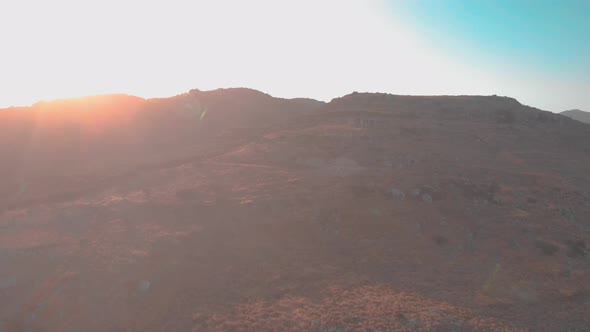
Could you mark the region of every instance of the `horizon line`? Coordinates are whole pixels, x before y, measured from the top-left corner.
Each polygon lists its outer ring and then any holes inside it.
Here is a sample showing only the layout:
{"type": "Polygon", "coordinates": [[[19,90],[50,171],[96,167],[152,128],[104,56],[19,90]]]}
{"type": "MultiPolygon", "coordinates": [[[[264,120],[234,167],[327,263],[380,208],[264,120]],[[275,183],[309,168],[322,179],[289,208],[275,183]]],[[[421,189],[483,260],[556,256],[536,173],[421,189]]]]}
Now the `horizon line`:
{"type": "Polygon", "coordinates": [[[163,99],[168,99],[188,94],[194,91],[207,93],[222,90],[248,90],[264,94],[276,99],[283,99],[287,100],[304,99],[312,100],[327,104],[336,99],[342,98],[351,95],[358,94],[381,95],[387,95],[405,97],[491,97],[506,98],[514,100],[522,105],[532,107],[540,110],[558,114],[562,112],[576,110],[587,112],[578,108],[571,109],[555,112],[541,109],[537,107],[523,104],[516,98],[509,96],[503,96],[495,94],[484,95],[482,94],[477,95],[463,94],[397,94],[389,92],[383,92],[373,91],[375,92],[364,91],[360,92],[356,90],[341,96],[334,97],[329,100],[325,100],[308,97],[282,97],[274,96],[264,91],[253,88],[241,86],[223,87],[207,90],[202,90],[198,88],[193,88],[181,93],[160,97],[145,97],[133,94],[122,92],[102,93],[71,97],[59,97],[51,99],[41,99],[29,105],[13,105],[5,107],[0,107],[1,110],[16,108],[24,108],[33,107],[39,104],[78,100],[99,97],[106,97],[123,96],[137,98],[141,99],[145,101],[163,99]]]}

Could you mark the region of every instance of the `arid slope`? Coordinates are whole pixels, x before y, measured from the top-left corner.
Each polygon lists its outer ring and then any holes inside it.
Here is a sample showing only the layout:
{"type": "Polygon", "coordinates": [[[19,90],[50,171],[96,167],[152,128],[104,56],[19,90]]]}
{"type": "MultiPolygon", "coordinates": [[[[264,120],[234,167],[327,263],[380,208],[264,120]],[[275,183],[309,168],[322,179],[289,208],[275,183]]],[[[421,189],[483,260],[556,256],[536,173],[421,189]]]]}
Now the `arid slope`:
{"type": "MultiPolygon", "coordinates": [[[[127,97],[125,109],[112,109],[118,117],[104,116],[103,140],[96,140],[85,129],[94,125],[76,112],[77,131],[66,137],[40,139],[24,161],[39,160],[27,173],[16,172],[22,164],[5,166],[15,189],[3,192],[0,232],[0,331],[25,331],[587,331],[590,324],[590,252],[590,127],[568,118],[521,105],[514,99],[492,96],[457,96],[421,97],[355,93],[324,104],[307,100],[280,100],[252,90],[221,90],[214,92],[195,91],[169,99],[145,100],[127,97]],[[74,148],[70,137],[82,137],[78,152],[54,159],[55,169],[44,169],[49,148],[74,148]],[[23,173],[36,179],[28,187],[23,173]],[[44,181],[55,184],[49,188],[38,185],[44,181]]],[[[26,152],[4,144],[3,156],[21,155],[26,152]]],[[[66,115],[54,118],[43,113],[58,128],[64,128],[66,115]]],[[[15,119],[32,110],[11,110],[15,119]]],[[[91,111],[88,116],[102,118],[101,110],[91,111]]],[[[22,144],[26,135],[11,138],[22,144]]],[[[62,135],[65,130],[41,132],[62,135]]]]}

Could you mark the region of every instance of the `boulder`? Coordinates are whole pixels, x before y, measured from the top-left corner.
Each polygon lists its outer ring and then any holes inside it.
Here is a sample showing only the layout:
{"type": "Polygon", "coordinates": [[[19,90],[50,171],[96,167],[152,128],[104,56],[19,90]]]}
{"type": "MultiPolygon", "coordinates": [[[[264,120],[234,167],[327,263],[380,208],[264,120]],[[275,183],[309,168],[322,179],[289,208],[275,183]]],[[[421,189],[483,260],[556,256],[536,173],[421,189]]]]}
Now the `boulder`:
{"type": "Polygon", "coordinates": [[[393,198],[401,200],[405,199],[405,193],[403,191],[396,188],[392,188],[391,191],[391,195],[392,193],[393,198]]]}

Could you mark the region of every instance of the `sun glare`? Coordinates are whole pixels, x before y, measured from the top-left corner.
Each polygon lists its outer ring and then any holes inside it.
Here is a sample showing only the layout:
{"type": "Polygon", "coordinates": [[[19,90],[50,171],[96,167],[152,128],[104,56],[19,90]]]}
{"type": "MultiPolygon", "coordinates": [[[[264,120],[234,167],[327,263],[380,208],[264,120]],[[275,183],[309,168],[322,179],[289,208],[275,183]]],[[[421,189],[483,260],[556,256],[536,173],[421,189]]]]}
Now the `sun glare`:
{"type": "MultiPolygon", "coordinates": [[[[14,5],[15,17],[29,16],[42,31],[10,17],[0,25],[8,25],[19,32],[19,40],[11,39],[3,41],[7,48],[15,50],[0,64],[3,75],[0,88],[5,92],[0,103],[30,104],[40,100],[108,93],[128,93],[144,97],[170,96],[193,88],[212,89],[221,87],[246,86],[284,97],[306,96],[326,100],[360,88],[365,90],[425,93],[434,92],[440,76],[450,77],[461,71],[447,59],[420,42],[419,37],[387,10],[383,1],[312,1],[282,2],[257,0],[253,1],[221,1],[123,2],[106,1],[85,6],[71,1],[59,0],[50,4],[40,3],[37,11],[31,12],[26,4],[14,5]]],[[[458,82],[447,82],[441,93],[453,93],[458,82]]]]}
{"type": "Polygon", "coordinates": [[[500,61],[492,63],[493,55],[479,59],[472,56],[473,52],[460,48],[468,45],[458,38],[452,45],[428,35],[423,27],[430,23],[419,19],[406,2],[379,0],[274,1],[266,0],[239,1],[229,0],[113,1],[29,0],[10,3],[10,10],[0,13],[0,42],[4,50],[0,64],[0,107],[32,104],[40,100],[113,93],[126,93],[147,98],[171,96],[195,88],[210,90],[218,88],[247,86],[281,97],[306,97],[328,100],[355,90],[421,95],[461,94],[510,95],[541,108],[559,103],[548,97],[551,91],[561,90],[567,95],[559,100],[583,100],[581,96],[588,87],[588,81],[564,79],[558,85],[542,71],[534,71],[500,61]]]}

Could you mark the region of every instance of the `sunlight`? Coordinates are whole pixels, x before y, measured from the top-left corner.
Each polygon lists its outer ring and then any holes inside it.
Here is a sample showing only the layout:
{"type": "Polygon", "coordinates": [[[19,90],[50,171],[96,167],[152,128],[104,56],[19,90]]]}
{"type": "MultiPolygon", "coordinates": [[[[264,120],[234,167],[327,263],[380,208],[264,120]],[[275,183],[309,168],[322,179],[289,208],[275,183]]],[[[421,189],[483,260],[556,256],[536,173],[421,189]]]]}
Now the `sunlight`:
{"type": "MultiPolygon", "coordinates": [[[[464,38],[472,29],[446,31],[445,27],[457,24],[419,17],[421,7],[397,0],[289,1],[254,0],[250,1],[222,0],[116,1],[28,0],[12,3],[9,11],[0,12],[0,31],[12,31],[1,36],[0,45],[6,50],[0,63],[0,107],[32,104],[40,100],[110,93],[127,93],[147,98],[166,97],[195,88],[206,90],[227,87],[251,87],[279,97],[306,96],[326,101],[353,91],[385,92],[420,95],[466,94],[513,96],[526,103],[554,111],[579,107],[589,103],[585,93],[589,86],[583,43],[567,45],[582,48],[575,56],[568,52],[552,58],[567,62],[553,66],[544,62],[535,66],[517,54],[519,50],[493,49],[489,42],[482,41],[482,49],[477,49],[464,38]],[[583,66],[572,69],[571,60],[583,66]]],[[[563,21],[573,26],[564,37],[579,36],[584,24],[576,21],[563,21]]],[[[466,9],[451,11],[445,14],[450,21],[466,9]]],[[[493,28],[496,17],[491,15],[485,22],[493,28]]],[[[502,41],[508,37],[500,34],[493,37],[502,41]]],[[[544,26],[545,31],[556,33],[551,26],[544,26]]],[[[534,54],[532,61],[543,54],[534,54]]]]}
{"type": "Polygon", "coordinates": [[[486,87],[475,88],[468,84],[468,75],[448,58],[421,42],[419,37],[399,18],[392,17],[384,1],[300,1],[288,3],[262,0],[250,1],[174,1],[165,3],[141,2],[141,14],[137,15],[138,1],[120,2],[109,1],[82,5],[68,0],[60,0],[50,4],[40,3],[37,11],[31,13],[27,4],[15,5],[15,14],[8,17],[0,26],[6,25],[19,30],[20,39],[3,40],[5,46],[19,51],[6,54],[8,58],[0,63],[1,78],[0,90],[5,91],[0,101],[2,105],[31,104],[39,100],[120,92],[146,97],[165,97],[197,87],[206,90],[222,87],[248,86],[282,97],[306,96],[324,100],[356,90],[422,94],[464,92],[483,93],[486,87]],[[23,15],[29,16],[44,28],[40,31],[15,20],[23,15]]]}

